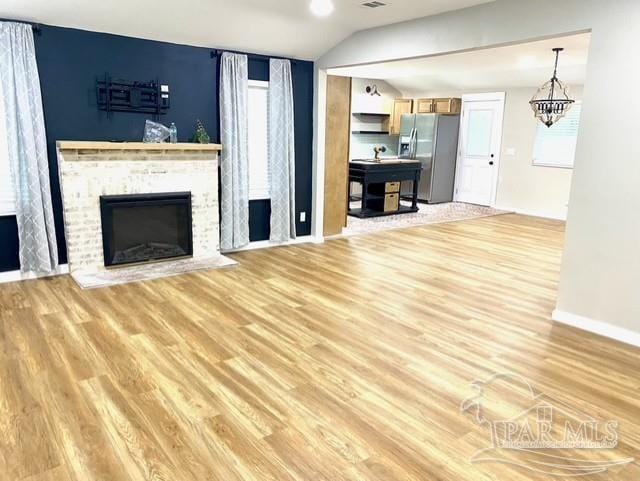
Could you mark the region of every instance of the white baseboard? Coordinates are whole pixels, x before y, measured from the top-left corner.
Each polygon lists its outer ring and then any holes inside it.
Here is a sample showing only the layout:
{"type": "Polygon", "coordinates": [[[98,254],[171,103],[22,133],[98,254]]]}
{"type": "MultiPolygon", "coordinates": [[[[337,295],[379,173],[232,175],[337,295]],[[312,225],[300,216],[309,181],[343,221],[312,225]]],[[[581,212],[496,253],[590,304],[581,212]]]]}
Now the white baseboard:
{"type": "Polygon", "coordinates": [[[581,329],[593,333],[628,344],[638,347],[640,347],[640,332],[633,331],[603,322],[556,309],[552,314],[552,319],[557,322],[581,329]]]}
{"type": "Polygon", "coordinates": [[[224,254],[261,249],[275,247],[294,245],[308,243],[324,243],[324,238],[310,235],[308,236],[304,236],[281,243],[274,243],[268,240],[252,242],[246,246],[241,248],[221,251],[224,254]]]}
{"type": "Polygon", "coordinates": [[[512,212],[523,215],[545,218],[550,219],[566,221],[567,216],[566,213],[561,214],[556,211],[547,211],[532,209],[527,209],[515,208],[507,206],[500,205],[496,205],[495,208],[501,210],[512,212]]]}
{"type": "MultiPolygon", "coordinates": [[[[267,240],[254,242],[242,248],[223,251],[223,254],[275,247],[311,243],[319,244],[324,242],[324,238],[310,235],[296,238],[283,243],[273,243],[267,240]]],[[[31,272],[24,273],[17,271],[0,272],[0,283],[8,283],[54,276],[68,274],[69,270],[68,264],[61,264],[54,273],[44,274],[39,274],[31,272]]]]}
{"type": "Polygon", "coordinates": [[[54,276],[68,274],[69,272],[69,268],[68,264],[62,264],[57,268],[55,272],[51,273],[44,274],[32,272],[22,273],[20,270],[16,271],[0,272],[0,283],[18,282],[21,281],[41,278],[54,276]]]}

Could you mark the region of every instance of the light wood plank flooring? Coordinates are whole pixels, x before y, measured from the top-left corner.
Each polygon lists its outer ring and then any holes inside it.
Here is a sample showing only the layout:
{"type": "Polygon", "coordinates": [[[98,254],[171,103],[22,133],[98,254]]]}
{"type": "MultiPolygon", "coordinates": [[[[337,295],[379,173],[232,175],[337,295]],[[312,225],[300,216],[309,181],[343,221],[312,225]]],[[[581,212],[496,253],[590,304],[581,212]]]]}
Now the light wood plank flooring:
{"type": "MultiPolygon", "coordinates": [[[[500,216],[334,240],[321,245],[304,245],[235,254],[239,267],[91,291],[80,291],[68,276],[0,286],[0,480],[58,481],[131,480],[183,481],[399,481],[403,480],[466,481],[552,479],[505,464],[468,462],[475,451],[489,445],[489,431],[458,409],[462,400],[474,393],[469,382],[504,370],[527,376],[539,390],[597,418],[619,420],[621,441],[615,456],[640,457],[640,350],[552,323],[564,227],[562,223],[513,215],[500,216]]],[[[637,463],[623,469],[580,479],[626,481],[640,478],[637,463]]]]}

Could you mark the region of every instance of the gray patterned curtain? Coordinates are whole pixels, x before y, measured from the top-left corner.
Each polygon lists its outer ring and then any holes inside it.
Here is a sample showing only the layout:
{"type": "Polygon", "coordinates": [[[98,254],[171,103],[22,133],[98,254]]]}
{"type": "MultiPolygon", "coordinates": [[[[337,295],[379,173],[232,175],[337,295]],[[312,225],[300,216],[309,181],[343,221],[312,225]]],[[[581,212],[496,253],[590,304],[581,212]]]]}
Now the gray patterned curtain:
{"type": "Polygon", "coordinates": [[[16,212],[20,246],[19,256],[22,272],[51,273],[58,267],[58,256],[51,198],[47,150],[40,86],[36,61],[32,27],[28,25],[9,22],[0,22],[0,82],[4,105],[9,162],[15,193],[16,212]]]}
{"type": "Polygon", "coordinates": [[[249,243],[249,174],[248,151],[248,60],[246,55],[235,54],[224,52],[221,58],[220,99],[220,119],[222,148],[221,159],[221,249],[226,250],[243,247],[249,243]]]}
{"type": "Polygon", "coordinates": [[[289,60],[271,59],[270,64],[269,95],[269,148],[271,213],[270,228],[270,241],[275,242],[283,242],[296,237],[295,192],[295,159],[294,136],[294,113],[291,65],[289,60]]]}

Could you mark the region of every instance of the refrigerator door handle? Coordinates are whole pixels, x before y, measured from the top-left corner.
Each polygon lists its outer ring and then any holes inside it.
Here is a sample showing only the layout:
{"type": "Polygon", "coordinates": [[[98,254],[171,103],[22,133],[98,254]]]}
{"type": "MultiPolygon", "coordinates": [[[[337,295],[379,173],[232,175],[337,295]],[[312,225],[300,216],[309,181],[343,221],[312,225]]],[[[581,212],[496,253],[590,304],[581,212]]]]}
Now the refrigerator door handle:
{"type": "Polygon", "coordinates": [[[428,202],[431,202],[434,190],[434,181],[437,174],[437,161],[439,160],[436,155],[438,144],[438,137],[439,121],[440,117],[436,115],[436,120],[434,126],[434,131],[431,156],[431,176],[429,189],[428,202]]]}
{"type": "Polygon", "coordinates": [[[415,159],[416,158],[417,150],[417,130],[415,127],[413,130],[412,128],[411,139],[411,153],[410,157],[411,159],[415,159]]]}

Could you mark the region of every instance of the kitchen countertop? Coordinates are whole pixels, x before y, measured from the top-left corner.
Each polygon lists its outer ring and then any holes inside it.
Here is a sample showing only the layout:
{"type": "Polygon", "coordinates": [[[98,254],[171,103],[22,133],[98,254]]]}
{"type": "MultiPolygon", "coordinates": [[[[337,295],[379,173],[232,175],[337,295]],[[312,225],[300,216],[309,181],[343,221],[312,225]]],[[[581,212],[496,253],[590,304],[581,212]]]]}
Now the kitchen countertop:
{"type": "Polygon", "coordinates": [[[383,158],[378,161],[371,159],[354,159],[349,162],[351,163],[362,164],[366,165],[387,164],[394,164],[415,163],[419,161],[412,159],[387,158],[383,158]]]}
{"type": "Polygon", "coordinates": [[[417,204],[418,186],[422,169],[422,165],[419,160],[391,158],[386,158],[378,162],[371,160],[354,160],[349,163],[349,196],[351,200],[351,186],[354,182],[362,184],[361,204],[359,208],[348,207],[348,215],[361,218],[417,212],[418,210],[417,204]],[[413,186],[411,198],[411,206],[399,204],[399,198],[401,191],[401,185],[402,181],[411,181],[413,186]]]}

